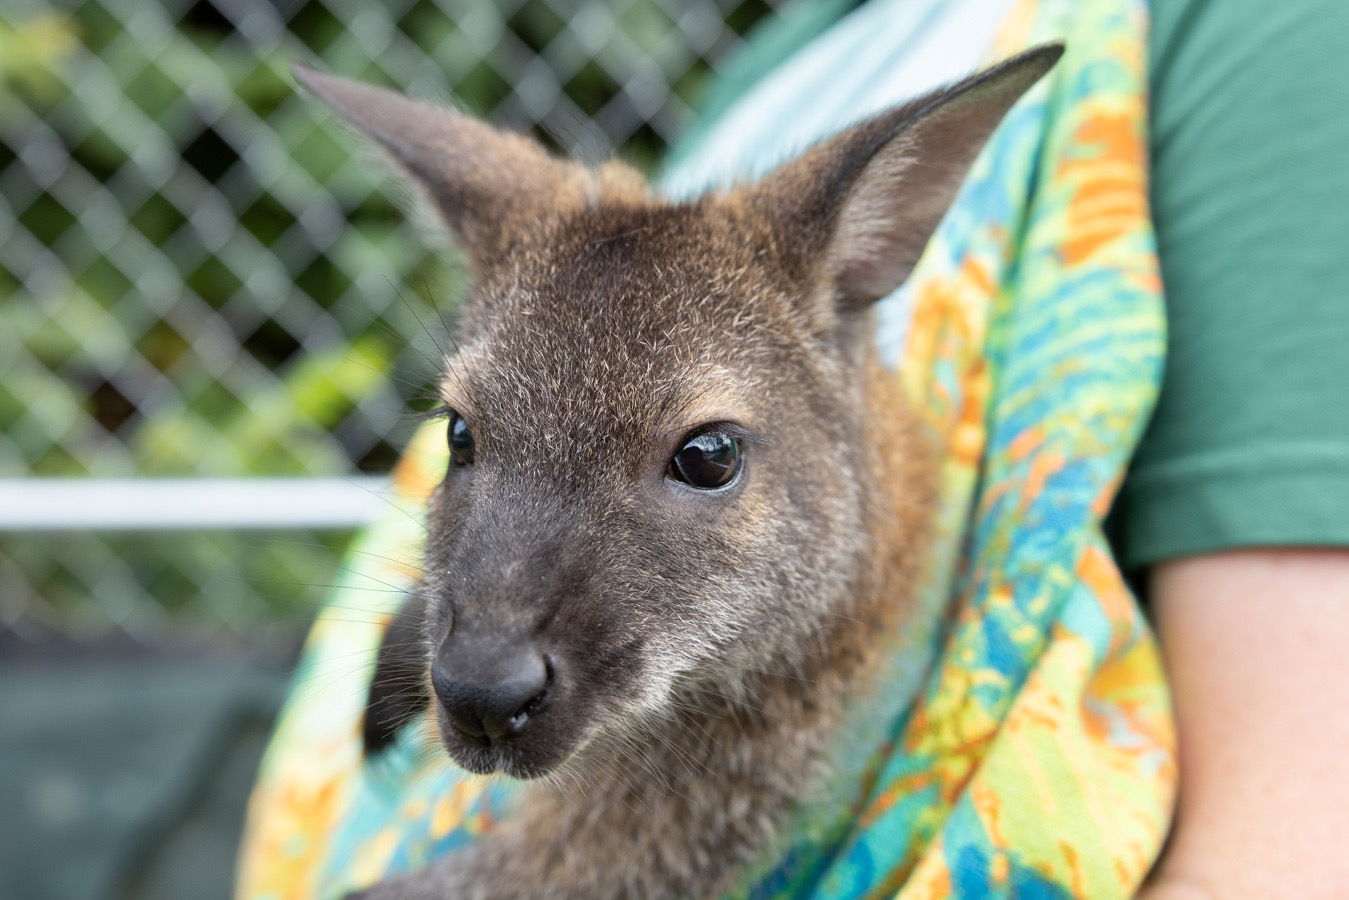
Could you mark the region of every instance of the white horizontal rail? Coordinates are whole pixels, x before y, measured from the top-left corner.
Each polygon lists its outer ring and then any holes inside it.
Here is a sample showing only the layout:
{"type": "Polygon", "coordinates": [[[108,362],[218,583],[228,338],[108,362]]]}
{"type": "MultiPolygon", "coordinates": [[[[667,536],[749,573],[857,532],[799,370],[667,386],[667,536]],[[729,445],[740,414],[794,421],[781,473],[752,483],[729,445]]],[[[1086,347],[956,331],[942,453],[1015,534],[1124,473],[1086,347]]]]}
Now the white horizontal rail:
{"type": "Polygon", "coordinates": [[[388,478],[381,476],[357,476],[341,478],[61,478],[0,479],[0,531],[345,528],[367,524],[391,508],[387,500],[388,478]]]}

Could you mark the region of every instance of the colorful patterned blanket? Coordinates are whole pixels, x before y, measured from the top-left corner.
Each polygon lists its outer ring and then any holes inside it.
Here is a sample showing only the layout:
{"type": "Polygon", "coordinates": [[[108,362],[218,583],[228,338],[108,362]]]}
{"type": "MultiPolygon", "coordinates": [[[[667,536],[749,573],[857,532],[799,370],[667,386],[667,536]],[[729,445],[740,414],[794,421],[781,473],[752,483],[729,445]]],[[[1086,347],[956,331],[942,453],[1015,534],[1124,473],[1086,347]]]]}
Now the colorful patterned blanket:
{"type": "MultiPolygon", "coordinates": [[[[996,59],[1048,38],[1066,39],[1069,51],[1053,74],[1017,105],[986,149],[905,290],[881,303],[877,341],[945,447],[938,539],[916,612],[874,694],[859,698],[836,751],[828,801],[798,810],[786,841],[744,872],[733,895],[760,898],[1131,897],[1158,853],[1169,821],[1177,770],[1169,703],[1153,638],[1110,555],[1101,524],[1157,391],[1163,350],[1161,290],[1146,202],[1145,127],[1145,7],[1134,0],[1044,0],[1016,4],[997,41],[996,59]]],[[[316,622],[254,795],[241,863],[241,898],[323,897],[422,865],[486,830],[510,805],[509,787],[462,773],[406,728],[391,750],[373,763],[362,760],[359,734],[363,701],[383,623],[416,573],[423,501],[447,465],[440,427],[417,434],[397,471],[393,514],[359,539],[334,599],[316,622]]],[[[842,123],[857,110],[835,109],[842,123]]]]}

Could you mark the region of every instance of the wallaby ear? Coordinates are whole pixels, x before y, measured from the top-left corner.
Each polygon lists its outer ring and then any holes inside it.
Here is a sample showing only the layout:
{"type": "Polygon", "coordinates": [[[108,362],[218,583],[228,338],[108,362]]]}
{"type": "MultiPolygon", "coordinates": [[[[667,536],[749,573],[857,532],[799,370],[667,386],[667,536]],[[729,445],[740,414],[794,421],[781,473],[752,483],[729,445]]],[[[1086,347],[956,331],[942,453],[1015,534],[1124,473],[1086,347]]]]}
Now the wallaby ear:
{"type": "Polygon", "coordinates": [[[1038,46],[983,72],[869,119],[818,145],[769,174],[751,194],[773,220],[791,254],[812,270],[822,262],[830,267],[845,307],[860,308],[892,292],[907,278],[978,153],[1012,104],[1056,63],[1064,51],[1062,43],[1038,46]]]}
{"type": "Polygon", "coordinates": [[[389,90],[319,72],[298,61],[291,66],[297,80],[349,122],[374,139],[425,188],[445,220],[478,264],[504,249],[514,230],[549,212],[584,203],[596,182],[584,167],[553,158],[540,144],[526,136],[504,131],[453,110],[418,101],[389,90]]]}

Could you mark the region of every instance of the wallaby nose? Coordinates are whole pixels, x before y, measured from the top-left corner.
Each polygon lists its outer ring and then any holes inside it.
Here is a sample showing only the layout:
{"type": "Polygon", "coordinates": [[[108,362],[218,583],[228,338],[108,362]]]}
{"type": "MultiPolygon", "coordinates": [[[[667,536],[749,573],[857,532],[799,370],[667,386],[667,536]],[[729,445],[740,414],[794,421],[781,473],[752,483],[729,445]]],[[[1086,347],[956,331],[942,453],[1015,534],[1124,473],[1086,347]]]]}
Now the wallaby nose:
{"type": "Polygon", "coordinates": [[[503,646],[497,642],[485,642],[451,634],[441,646],[431,667],[433,689],[456,728],[469,737],[499,742],[519,734],[527,725],[530,719],[543,711],[551,688],[552,670],[545,656],[531,644],[503,646]]]}

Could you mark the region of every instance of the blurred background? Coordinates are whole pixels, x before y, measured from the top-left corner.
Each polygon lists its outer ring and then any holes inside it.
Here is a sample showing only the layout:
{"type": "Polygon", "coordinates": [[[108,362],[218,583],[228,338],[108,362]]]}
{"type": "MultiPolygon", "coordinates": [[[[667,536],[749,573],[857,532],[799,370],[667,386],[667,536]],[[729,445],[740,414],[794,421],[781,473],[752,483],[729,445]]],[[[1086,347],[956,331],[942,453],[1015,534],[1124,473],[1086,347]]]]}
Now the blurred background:
{"type": "Polygon", "coordinates": [[[381,511],[379,488],[429,396],[445,319],[462,284],[450,253],[406,216],[406,196],[330,113],[297,93],[287,69],[292,59],[459,105],[591,161],[616,152],[649,171],[689,118],[708,77],[773,10],[768,0],[632,0],[609,3],[550,0],[71,0],[57,3],[5,0],[0,19],[0,802],[0,895],[8,897],[225,896],[242,803],[293,655],[355,528],[381,511]]]}

